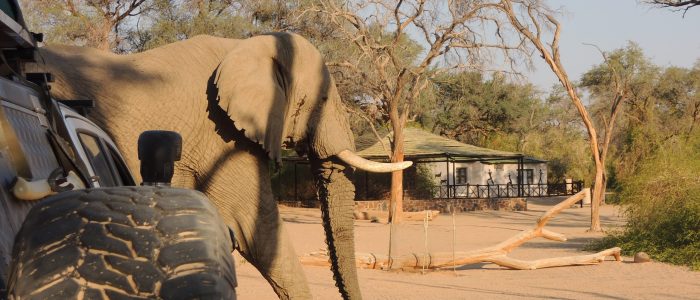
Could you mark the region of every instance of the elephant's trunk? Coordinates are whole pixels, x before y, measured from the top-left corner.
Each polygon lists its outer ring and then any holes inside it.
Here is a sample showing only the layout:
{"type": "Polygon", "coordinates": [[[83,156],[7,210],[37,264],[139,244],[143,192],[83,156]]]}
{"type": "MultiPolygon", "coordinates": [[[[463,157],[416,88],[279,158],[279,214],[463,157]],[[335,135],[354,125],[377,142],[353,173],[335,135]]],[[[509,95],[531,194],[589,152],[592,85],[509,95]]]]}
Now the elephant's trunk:
{"type": "Polygon", "coordinates": [[[322,216],[334,278],[341,294],[344,299],[361,299],[361,295],[357,275],[355,260],[353,217],[354,203],[354,186],[350,180],[352,176],[352,168],[348,167],[334,157],[326,160],[312,159],[312,167],[314,172],[319,198],[321,202],[322,216]]]}

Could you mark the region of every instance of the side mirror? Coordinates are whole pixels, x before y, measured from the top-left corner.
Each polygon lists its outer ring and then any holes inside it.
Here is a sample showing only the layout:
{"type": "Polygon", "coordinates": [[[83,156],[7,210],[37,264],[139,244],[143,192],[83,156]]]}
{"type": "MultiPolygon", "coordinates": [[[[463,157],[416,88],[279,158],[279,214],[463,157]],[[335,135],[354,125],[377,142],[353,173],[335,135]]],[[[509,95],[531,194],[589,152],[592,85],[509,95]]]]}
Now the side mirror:
{"type": "Polygon", "coordinates": [[[142,185],[160,186],[158,185],[170,186],[174,171],[174,162],[181,160],[182,144],[182,138],[178,133],[171,131],[154,130],[144,132],[139,136],[138,143],[138,157],[141,162],[140,173],[143,180],[142,185]]]}

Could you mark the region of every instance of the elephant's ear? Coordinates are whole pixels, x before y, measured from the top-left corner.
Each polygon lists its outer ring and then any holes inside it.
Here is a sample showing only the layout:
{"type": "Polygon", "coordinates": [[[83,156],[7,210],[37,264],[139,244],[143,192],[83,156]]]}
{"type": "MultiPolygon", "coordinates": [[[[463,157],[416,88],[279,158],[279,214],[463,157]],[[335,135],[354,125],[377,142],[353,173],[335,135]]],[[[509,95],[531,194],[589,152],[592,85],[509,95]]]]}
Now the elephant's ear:
{"type": "Polygon", "coordinates": [[[217,69],[214,82],[218,91],[217,99],[219,105],[228,115],[238,129],[243,131],[246,137],[262,145],[272,159],[276,160],[280,159],[280,155],[287,107],[286,86],[286,78],[284,69],[273,57],[277,47],[249,39],[241,41],[241,45],[227,54],[217,69]]]}

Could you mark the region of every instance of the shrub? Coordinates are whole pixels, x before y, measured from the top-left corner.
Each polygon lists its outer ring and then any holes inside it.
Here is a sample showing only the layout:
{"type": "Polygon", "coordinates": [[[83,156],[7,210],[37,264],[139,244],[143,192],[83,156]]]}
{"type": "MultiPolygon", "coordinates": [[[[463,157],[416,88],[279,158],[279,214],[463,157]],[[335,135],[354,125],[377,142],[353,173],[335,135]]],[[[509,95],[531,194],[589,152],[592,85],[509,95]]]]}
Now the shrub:
{"type": "Polygon", "coordinates": [[[439,189],[439,184],[435,180],[435,176],[432,169],[429,166],[429,164],[416,164],[415,169],[415,174],[410,174],[416,177],[413,178],[413,185],[411,191],[413,197],[419,199],[429,199],[433,198],[439,189]]]}
{"type": "Polygon", "coordinates": [[[667,141],[662,149],[647,161],[642,162],[638,172],[626,179],[620,179],[620,201],[623,206],[627,222],[625,227],[606,238],[589,246],[590,249],[600,249],[615,246],[621,247],[627,256],[640,251],[647,252],[653,259],[676,264],[689,265],[692,269],[700,270],[700,142],[700,138],[689,141],[681,138],[667,141]]]}

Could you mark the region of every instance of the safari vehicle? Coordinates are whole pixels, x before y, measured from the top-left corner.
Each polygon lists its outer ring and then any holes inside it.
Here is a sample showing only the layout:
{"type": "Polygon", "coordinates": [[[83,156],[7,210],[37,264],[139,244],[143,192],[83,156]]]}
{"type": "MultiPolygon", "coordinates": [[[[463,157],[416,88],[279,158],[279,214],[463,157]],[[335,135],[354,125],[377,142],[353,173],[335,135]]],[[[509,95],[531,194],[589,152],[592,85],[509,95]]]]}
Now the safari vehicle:
{"type": "Polygon", "coordinates": [[[139,138],[139,157],[141,161],[142,186],[137,186],[116,146],[106,133],[77,111],[84,112],[93,104],[89,101],[67,101],[60,103],[50,97],[50,74],[25,73],[25,64],[38,62],[37,42],[42,36],[27,31],[16,0],[0,0],[0,299],[133,299],[148,298],[171,299],[235,299],[235,274],[232,259],[232,236],[219,217],[215,207],[199,192],[169,187],[174,163],[180,156],[181,140],[177,133],[157,131],[146,132],[139,138]]]}

